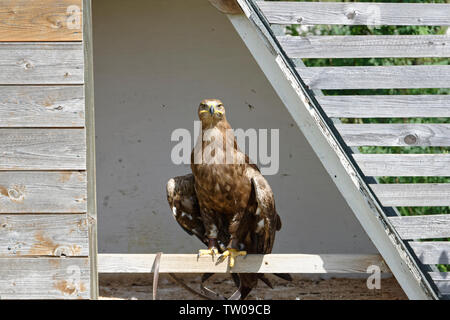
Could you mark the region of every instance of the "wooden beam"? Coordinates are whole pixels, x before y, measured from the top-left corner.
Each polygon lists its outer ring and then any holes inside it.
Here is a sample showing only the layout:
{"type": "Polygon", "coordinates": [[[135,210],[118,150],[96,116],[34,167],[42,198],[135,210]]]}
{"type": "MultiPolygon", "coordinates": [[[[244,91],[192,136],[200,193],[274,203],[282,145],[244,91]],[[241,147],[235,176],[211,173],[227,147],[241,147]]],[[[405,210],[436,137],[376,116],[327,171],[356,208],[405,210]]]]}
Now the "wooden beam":
{"type": "Polygon", "coordinates": [[[450,56],[450,36],[443,35],[395,36],[387,36],[282,36],[277,39],[290,58],[359,58],[392,57],[446,57],[450,56]]]}
{"type": "Polygon", "coordinates": [[[361,169],[366,176],[450,176],[450,154],[354,154],[353,156],[361,169]]]}
{"type": "Polygon", "coordinates": [[[416,65],[414,66],[353,66],[331,67],[303,67],[297,68],[299,75],[304,79],[305,83],[313,89],[380,89],[403,88],[450,88],[450,65],[416,65]]]}
{"type": "Polygon", "coordinates": [[[8,43],[2,42],[0,45],[0,85],[16,85],[39,84],[84,84],[83,57],[83,48],[81,43],[69,43],[65,42],[51,43],[8,43]]]}
{"type": "Polygon", "coordinates": [[[450,241],[428,241],[424,242],[410,242],[411,247],[412,247],[419,259],[423,264],[450,264],[450,241]]]}
{"type": "MultiPolygon", "coordinates": [[[[160,272],[165,273],[279,273],[366,273],[369,266],[378,266],[381,272],[390,272],[380,255],[323,254],[319,255],[305,254],[285,254],[251,255],[237,258],[235,267],[231,270],[228,265],[228,259],[218,264],[209,257],[201,257],[197,259],[197,254],[163,254],[161,259],[160,268],[160,272]]],[[[154,264],[155,254],[98,254],[98,269],[100,273],[149,273],[154,271],[154,264]]]]}
{"type": "Polygon", "coordinates": [[[90,299],[98,299],[99,292],[97,264],[98,243],[97,236],[97,205],[96,182],[96,167],[95,144],[95,110],[94,87],[94,65],[93,58],[92,15],[92,0],[83,0],[83,6],[84,22],[83,29],[84,61],[85,99],[86,121],[86,141],[87,155],[86,159],[87,173],[87,212],[89,231],[89,249],[90,271],[90,299]]]}
{"type": "Polygon", "coordinates": [[[258,5],[270,23],[277,24],[292,24],[315,25],[325,24],[338,25],[446,25],[450,25],[450,6],[446,4],[392,3],[363,3],[353,2],[349,3],[333,2],[302,2],[272,1],[258,1],[258,5]]]}
{"type": "Polygon", "coordinates": [[[450,95],[362,95],[350,96],[341,95],[337,96],[321,96],[317,97],[320,103],[329,117],[358,118],[394,118],[417,117],[450,117],[450,95]]]}
{"type": "Polygon", "coordinates": [[[57,214],[53,215],[41,214],[8,215],[0,214],[0,257],[37,256],[88,256],[88,230],[86,214],[57,214]]]}
{"type": "Polygon", "coordinates": [[[237,0],[246,16],[230,16],[228,17],[281,99],[322,163],[360,222],[396,277],[403,289],[410,299],[436,299],[437,295],[421,271],[410,253],[385,217],[383,210],[370,191],[364,180],[356,170],[336,139],[336,135],[330,129],[329,125],[322,116],[316,105],[311,102],[300,83],[295,72],[273,38],[268,26],[261,15],[257,6],[264,2],[255,2],[248,0],[237,0]]]}
{"type": "Polygon", "coordinates": [[[336,124],[335,126],[348,146],[401,146],[405,147],[418,146],[450,146],[450,124],[336,124]]]}
{"type": "Polygon", "coordinates": [[[240,14],[243,12],[242,11],[236,1],[237,0],[209,0],[210,3],[217,9],[221,12],[227,14],[240,14]]]}
{"type": "Polygon", "coordinates": [[[450,237],[450,215],[446,214],[439,214],[435,215],[413,216],[392,217],[388,219],[394,224],[397,231],[403,239],[422,239],[445,238],[450,237]]]}
{"type": "MultiPolygon", "coordinates": [[[[396,206],[406,206],[410,207],[417,206],[450,206],[450,184],[429,184],[425,183],[411,184],[402,183],[400,184],[374,184],[370,185],[373,190],[383,205],[387,207],[396,206]]],[[[450,228],[448,236],[450,237],[450,228]]],[[[428,227],[432,227],[430,224],[428,227]]]]}
{"type": "Polygon", "coordinates": [[[0,41],[82,41],[82,31],[81,0],[29,0],[25,1],[7,0],[0,0],[0,41]]]}
{"type": "Polygon", "coordinates": [[[27,127],[84,127],[84,118],[85,114],[84,107],[84,91],[83,86],[0,86],[0,128],[27,127]]]}
{"type": "Polygon", "coordinates": [[[89,298],[90,293],[89,284],[89,260],[86,258],[42,258],[0,258],[0,299],[72,299],[89,298]]]}
{"type": "Polygon", "coordinates": [[[0,172],[0,213],[86,213],[86,172],[69,172],[71,171],[59,172],[0,172]]]}

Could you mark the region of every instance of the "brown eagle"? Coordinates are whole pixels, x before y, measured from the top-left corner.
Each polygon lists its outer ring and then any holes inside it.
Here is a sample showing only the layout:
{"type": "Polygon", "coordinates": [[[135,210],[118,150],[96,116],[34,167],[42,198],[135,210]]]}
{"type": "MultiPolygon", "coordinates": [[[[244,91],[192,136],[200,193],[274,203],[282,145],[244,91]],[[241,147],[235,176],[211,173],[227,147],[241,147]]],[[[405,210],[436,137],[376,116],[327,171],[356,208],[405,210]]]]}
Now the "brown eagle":
{"type": "MultiPolygon", "coordinates": [[[[191,174],[170,179],[167,184],[167,197],[175,219],[186,232],[197,237],[208,246],[207,250],[199,250],[199,255],[216,255],[220,253],[219,262],[228,256],[230,269],[234,266],[236,257],[251,254],[266,254],[272,251],[276,231],[281,229],[281,220],[275,209],[274,195],[268,183],[255,164],[250,163],[248,156],[240,151],[231,127],[226,118],[224,105],[218,99],[208,99],[201,102],[197,112],[203,128],[191,156],[191,174]]],[[[271,287],[269,280],[262,274],[238,274],[239,281],[234,282],[240,287],[229,299],[244,299],[256,285],[259,279],[271,287]]],[[[289,275],[277,274],[284,279],[291,280],[289,275]]]]}

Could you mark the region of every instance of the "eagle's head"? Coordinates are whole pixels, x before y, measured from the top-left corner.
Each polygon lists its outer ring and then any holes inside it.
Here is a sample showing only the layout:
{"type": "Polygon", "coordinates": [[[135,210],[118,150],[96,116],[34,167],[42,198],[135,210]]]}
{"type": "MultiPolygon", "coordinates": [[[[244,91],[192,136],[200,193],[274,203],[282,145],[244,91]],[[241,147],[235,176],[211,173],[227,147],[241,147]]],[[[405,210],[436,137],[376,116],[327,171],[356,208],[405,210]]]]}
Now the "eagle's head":
{"type": "Polygon", "coordinates": [[[216,99],[204,99],[200,104],[198,110],[198,114],[199,118],[202,122],[202,124],[210,124],[214,125],[221,120],[225,119],[225,109],[223,104],[220,100],[216,99]]]}

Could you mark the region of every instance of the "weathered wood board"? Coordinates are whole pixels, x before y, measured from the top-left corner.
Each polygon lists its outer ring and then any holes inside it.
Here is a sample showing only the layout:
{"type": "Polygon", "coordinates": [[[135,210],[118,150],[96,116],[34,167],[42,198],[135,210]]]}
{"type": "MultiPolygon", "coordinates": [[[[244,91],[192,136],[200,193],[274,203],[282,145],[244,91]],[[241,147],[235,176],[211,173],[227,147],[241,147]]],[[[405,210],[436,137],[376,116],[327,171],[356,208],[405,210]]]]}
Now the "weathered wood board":
{"type": "MultiPolygon", "coordinates": [[[[407,184],[404,183],[400,184],[372,184],[370,185],[376,195],[384,206],[407,206],[411,207],[416,206],[450,206],[450,184],[429,184],[425,183],[413,184],[407,184]]],[[[450,235],[450,228],[449,231],[449,237],[450,235]]]]}
{"type": "Polygon", "coordinates": [[[450,154],[354,154],[353,156],[359,166],[365,175],[370,176],[450,176],[450,154]]]}
{"type": "Polygon", "coordinates": [[[450,215],[442,214],[436,215],[414,216],[391,217],[389,218],[395,227],[397,231],[403,239],[422,239],[445,238],[450,237],[450,215]]]}
{"type": "MultiPolygon", "coordinates": [[[[223,273],[227,272],[240,273],[272,273],[276,272],[281,273],[366,273],[369,266],[379,266],[381,272],[389,272],[389,270],[384,262],[379,255],[325,254],[318,255],[306,254],[280,254],[258,255],[249,255],[245,257],[238,257],[237,262],[234,268],[230,270],[227,260],[218,264],[209,257],[202,257],[198,259],[196,254],[163,254],[161,257],[160,267],[159,271],[163,273],[177,272],[188,273],[223,273]]],[[[155,254],[100,254],[98,264],[100,273],[146,273],[154,271],[154,266],[155,254]]]]}
{"type": "Polygon", "coordinates": [[[424,264],[450,264],[450,241],[428,241],[424,242],[410,242],[411,247],[415,252],[420,261],[424,264]]]}
{"type": "Polygon", "coordinates": [[[39,84],[84,84],[83,56],[83,47],[82,43],[61,42],[55,43],[6,43],[0,43],[0,85],[39,84]]]}
{"type": "Polygon", "coordinates": [[[289,57],[294,58],[360,58],[383,57],[450,57],[450,36],[443,35],[397,36],[361,36],[354,35],[350,36],[282,36],[277,38],[289,57]]]}
{"type": "Polygon", "coordinates": [[[450,146],[450,124],[336,124],[335,126],[345,141],[349,146],[435,146],[450,146]]]}
{"type": "Polygon", "coordinates": [[[0,213],[86,213],[86,172],[63,172],[0,172],[0,213]]]}
{"type": "Polygon", "coordinates": [[[435,282],[436,286],[438,287],[441,294],[446,295],[450,295],[450,273],[438,272],[430,272],[431,279],[432,278],[435,282]]]}
{"type": "Polygon", "coordinates": [[[417,117],[450,117],[450,95],[367,95],[345,96],[341,95],[337,96],[327,96],[323,95],[317,97],[321,105],[329,117],[360,118],[394,118],[417,117]]]}
{"type": "Polygon", "coordinates": [[[414,66],[378,66],[322,67],[301,67],[297,68],[299,75],[304,79],[305,83],[313,89],[379,89],[402,88],[450,88],[450,65],[416,65],[414,66]]]}
{"type": "Polygon", "coordinates": [[[33,129],[0,129],[0,155],[0,170],[86,170],[86,141],[84,129],[33,129]]]}
{"type": "Polygon", "coordinates": [[[0,128],[29,127],[85,127],[84,93],[84,89],[82,85],[76,86],[0,86],[0,128]]]}
{"type": "Polygon", "coordinates": [[[0,258],[0,299],[89,299],[89,258],[48,258],[40,257],[38,258],[0,258]]]}
{"type": "Polygon", "coordinates": [[[25,215],[6,215],[2,214],[0,217],[0,257],[42,256],[89,256],[87,228],[88,229],[86,214],[67,214],[49,215],[45,214],[25,215]]]}
{"type": "Polygon", "coordinates": [[[82,41],[82,0],[0,0],[0,41],[82,41]]]}
{"type": "Polygon", "coordinates": [[[352,2],[348,3],[336,2],[302,2],[272,1],[259,1],[258,5],[270,23],[277,24],[293,24],[316,25],[324,24],[339,25],[441,25],[446,26],[450,25],[450,7],[445,4],[397,3],[364,3],[352,2]]]}

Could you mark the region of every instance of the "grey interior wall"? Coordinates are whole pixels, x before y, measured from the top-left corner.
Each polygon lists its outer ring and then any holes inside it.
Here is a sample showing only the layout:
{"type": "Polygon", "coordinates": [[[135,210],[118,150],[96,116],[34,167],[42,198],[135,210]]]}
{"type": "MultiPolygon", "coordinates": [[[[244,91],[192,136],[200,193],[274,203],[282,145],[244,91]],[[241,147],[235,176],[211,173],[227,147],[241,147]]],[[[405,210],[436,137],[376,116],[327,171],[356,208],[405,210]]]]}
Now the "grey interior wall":
{"type": "Polygon", "coordinates": [[[280,173],[267,177],[276,196],[277,208],[285,224],[277,237],[274,251],[282,253],[369,253],[377,252],[276,94],[226,17],[217,12],[206,0],[131,0],[126,2],[118,0],[93,0],[96,119],[98,215],[99,251],[105,253],[147,253],[161,251],[168,253],[182,253],[195,252],[199,247],[199,242],[182,231],[176,223],[166,202],[165,185],[169,177],[186,174],[190,167],[173,165],[169,155],[174,144],[170,140],[171,132],[178,127],[192,130],[198,104],[204,98],[221,98],[227,107],[228,119],[234,128],[280,128],[280,173]]]}

